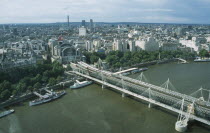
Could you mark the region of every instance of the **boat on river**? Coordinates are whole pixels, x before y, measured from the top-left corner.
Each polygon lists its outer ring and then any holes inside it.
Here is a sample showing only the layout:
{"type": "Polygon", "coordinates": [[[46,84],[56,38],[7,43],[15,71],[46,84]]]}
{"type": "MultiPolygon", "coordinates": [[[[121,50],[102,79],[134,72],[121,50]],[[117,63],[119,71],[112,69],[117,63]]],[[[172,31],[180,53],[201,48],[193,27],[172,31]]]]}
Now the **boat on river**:
{"type": "Polygon", "coordinates": [[[92,81],[83,81],[81,82],[77,80],[76,81],[74,84],[75,85],[70,86],[71,89],[81,88],[82,87],[92,84],[92,81]]]}
{"type": "Polygon", "coordinates": [[[1,118],[10,114],[14,113],[14,109],[10,109],[12,110],[8,110],[0,113],[0,118],[1,118]]]}
{"type": "Polygon", "coordinates": [[[57,99],[67,93],[64,91],[54,92],[47,90],[45,90],[49,92],[44,95],[38,94],[40,93],[35,92],[33,93],[40,97],[39,99],[35,99],[35,100],[29,102],[29,106],[32,106],[37,105],[51,101],[57,99]]]}
{"type": "Polygon", "coordinates": [[[206,58],[196,57],[197,58],[193,61],[196,62],[210,62],[210,58],[206,58]]]}

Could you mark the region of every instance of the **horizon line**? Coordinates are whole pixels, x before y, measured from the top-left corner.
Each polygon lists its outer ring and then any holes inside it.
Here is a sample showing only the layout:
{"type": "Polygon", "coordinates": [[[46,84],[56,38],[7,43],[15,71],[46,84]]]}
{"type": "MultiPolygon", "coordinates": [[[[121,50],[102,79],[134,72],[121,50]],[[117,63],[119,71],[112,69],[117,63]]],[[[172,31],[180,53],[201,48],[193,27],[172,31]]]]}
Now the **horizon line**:
{"type": "MultiPolygon", "coordinates": [[[[120,22],[106,22],[100,21],[102,22],[93,22],[96,23],[129,23],[144,24],[181,24],[188,25],[186,24],[191,25],[210,25],[210,23],[180,23],[164,22],[135,22],[129,21],[131,22],[126,22],[120,21],[122,22],[118,21],[120,22]]],[[[28,22],[24,22],[22,23],[0,23],[0,25],[14,25],[29,24],[54,24],[65,23],[69,23],[67,22],[36,22],[32,23],[34,22],[30,22],[26,23],[28,22]]],[[[79,21],[77,22],[69,22],[70,24],[73,23],[83,23],[79,21]]],[[[86,23],[91,23],[88,21],[86,21],[86,23]]]]}

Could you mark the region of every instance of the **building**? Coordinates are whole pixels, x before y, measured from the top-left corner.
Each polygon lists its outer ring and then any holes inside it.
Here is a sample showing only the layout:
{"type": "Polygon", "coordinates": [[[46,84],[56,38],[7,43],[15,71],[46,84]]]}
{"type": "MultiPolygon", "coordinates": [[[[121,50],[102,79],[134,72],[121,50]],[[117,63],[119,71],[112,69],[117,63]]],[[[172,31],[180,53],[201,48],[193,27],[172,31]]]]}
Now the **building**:
{"type": "Polygon", "coordinates": [[[73,62],[82,60],[82,56],[80,48],[79,48],[76,46],[74,44],[72,40],[68,40],[62,39],[64,40],[54,39],[50,39],[49,44],[48,44],[51,50],[51,54],[52,56],[51,60],[54,61],[58,61],[58,62],[66,64],[70,62],[73,62]]]}
{"type": "Polygon", "coordinates": [[[86,23],[85,20],[82,20],[82,27],[86,27],[86,23]]]}
{"type": "Polygon", "coordinates": [[[124,40],[114,39],[114,41],[112,45],[113,48],[111,48],[115,51],[118,51],[116,50],[124,52],[127,50],[127,45],[124,40]]]}
{"type": "Polygon", "coordinates": [[[99,49],[102,47],[103,47],[103,42],[99,39],[94,39],[93,42],[93,49],[96,53],[98,50],[99,49]]]}
{"type": "Polygon", "coordinates": [[[180,46],[182,45],[178,42],[172,41],[162,41],[164,42],[160,42],[160,49],[163,51],[174,51],[178,50],[179,46],[180,46]]]}
{"type": "Polygon", "coordinates": [[[187,47],[191,48],[192,51],[200,52],[198,51],[202,48],[198,48],[202,45],[200,44],[205,44],[207,41],[207,39],[203,37],[192,37],[192,40],[179,39],[181,40],[179,42],[183,45],[187,47]]]}
{"type": "Polygon", "coordinates": [[[145,39],[141,39],[136,41],[136,44],[137,50],[154,51],[160,50],[159,49],[159,45],[157,41],[152,37],[148,37],[145,39]]]}
{"type": "Polygon", "coordinates": [[[93,32],[94,30],[93,24],[93,20],[91,18],[90,21],[90,32],[93,32]]]}
{"type": "Polygon", "coordinates": [[[90,40],[86,41],[86,49],[88,52],[92,52],[93,48],[93,44],[92,41],[88,41],[90,40]]]}
{"type": "Polygon", "coordinates": [[[67,17],[67,21],[68,27],[70,27],[69,20],[69,14],[67,17]]]}
{"type": "Polygon", "coordinates": [[[136,51],[135,41],[131,39],[122,40],[116,39],[114,39],[113,46],[112,44],[113,48],[114,51],[118,50],[124,52],[129,51],[134,52],[132,51],[136,51]]]}
{"type": "Polygon", "coordinates": [[[86,36],[87,32],[86,28],[83,26],[79,28],[79,36],[86,36]]]}

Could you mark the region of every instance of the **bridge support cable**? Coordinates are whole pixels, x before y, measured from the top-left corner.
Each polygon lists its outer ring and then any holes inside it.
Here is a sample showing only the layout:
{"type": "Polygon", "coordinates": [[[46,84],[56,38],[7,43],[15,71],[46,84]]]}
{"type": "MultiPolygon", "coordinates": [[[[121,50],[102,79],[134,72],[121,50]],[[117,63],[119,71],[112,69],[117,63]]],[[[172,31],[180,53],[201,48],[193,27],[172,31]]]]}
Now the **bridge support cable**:
{"type": "Polygon", "coordinates": [[[141,96],[145,96],[145,97],[149,98],[149,91],[152,89],[149,88],[147,89],[140,94],[141,96]]]}
{"type": "Polygon", "coordinates": [[[180,109],[181,113],[179,113],[177,121],[182,121],[186,118],[183,116],[184,104],[184,99],[182,99],[181,102],[181,108],[180,109]]]}
{"type": "Polygon", "coordinates": [[[142,71],[141,73],[136,79],[142,82],[147,82],[148,83],[149,82],[145,75],[144,75],[142,71]]]}
{"type": "Polygon", "coordinates": [[[168,77],[168,80],[166,82],[161,85],[161,87],[165,88],[167,90],[171,90],[177,92],[177,90],[174,86],[170,81],[168,77]]]}
{"type": "Polygon", "coordinates": [[[170,105],[172,107],[179,109],[181,109],[182,105],[183,99],[179,101],[174,104],[170,105]]]}
{"type": "Polygon", "coordinates": [[[192,96],[201,101],[206,101],[204,102],[208,103],[208,99],[207,93],[205,93],[203,92],[206,91],[208,92],[210,90],[203,89],[201,86],[201,88],[194,92],[189,95],[192,96]],[[205,94],[205,96],[203,95],[205,94]],[[207,100],[205,100],[206,98],[207,100]]]}
{"type": "Polygon", "coordinates": [[[199,89],[196,91],[190,94],[190,96],[192,96],[196,98],[197,96],[197,95],[201,89],[202,88],[199,89]]]}

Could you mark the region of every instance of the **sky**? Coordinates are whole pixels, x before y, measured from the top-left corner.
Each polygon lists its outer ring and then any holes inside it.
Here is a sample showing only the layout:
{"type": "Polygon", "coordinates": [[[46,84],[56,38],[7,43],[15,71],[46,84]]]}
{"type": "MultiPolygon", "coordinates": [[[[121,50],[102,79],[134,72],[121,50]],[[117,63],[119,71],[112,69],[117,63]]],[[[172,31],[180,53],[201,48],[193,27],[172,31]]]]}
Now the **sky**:
{"type": "Polygon", "coordinates": [[[70,17],[70,22],[79,22],[83,20],[89,21],[91,18],[96,22],[129,22],[152,23],[175,23],[206,24],[210,24],[210,0],[0,0],[0,24],[11,23],[47,23],[62,22],[66,21],[67,15],[71,16],[70,17]]]}

